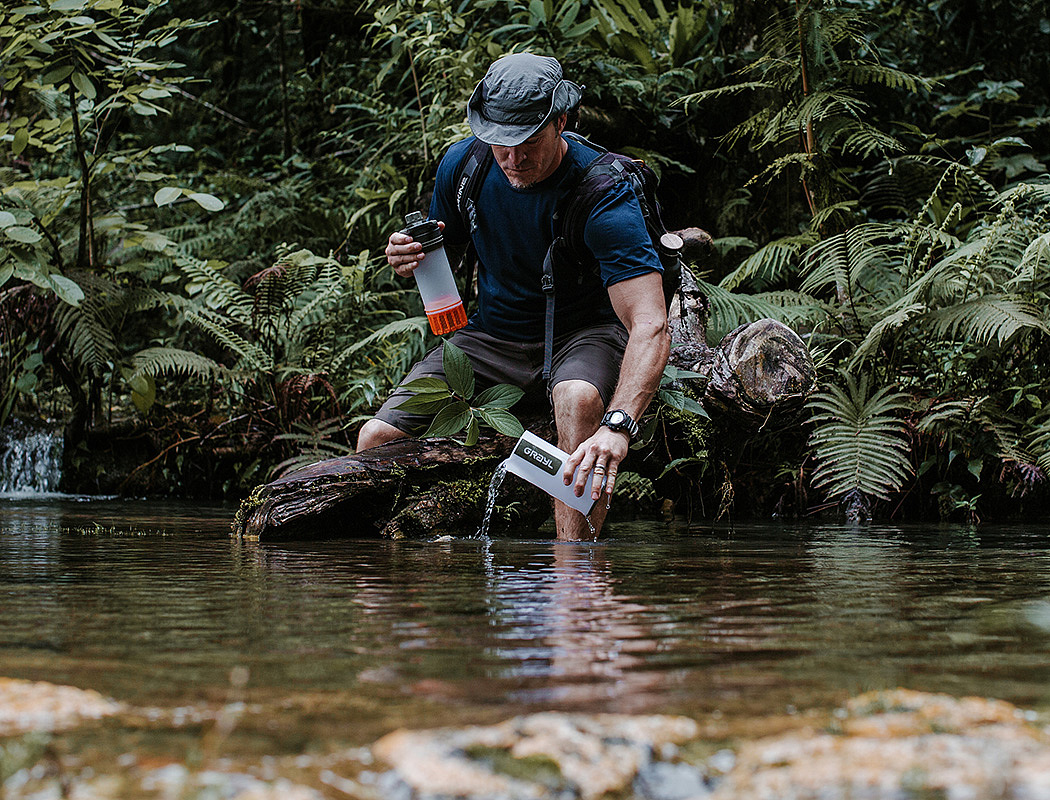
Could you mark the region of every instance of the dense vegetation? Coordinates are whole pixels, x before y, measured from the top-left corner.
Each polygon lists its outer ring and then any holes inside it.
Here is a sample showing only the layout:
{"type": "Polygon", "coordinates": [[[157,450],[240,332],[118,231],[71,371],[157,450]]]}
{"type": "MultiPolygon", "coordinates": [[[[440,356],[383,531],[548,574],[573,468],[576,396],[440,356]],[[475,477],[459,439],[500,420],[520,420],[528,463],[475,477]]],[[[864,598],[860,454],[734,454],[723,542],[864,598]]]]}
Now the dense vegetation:
{"type": "MultiPolygon", "coordinates": [[[[712,303],[712,338],[759,316],[779,318],[807,337],[823,382],[798,426],[756,439],[733,470],[734,489],[786,514],[842,505],[851,515],[976,516],[1019,512],[1045,489],[1050,462],[1050,382],[1046,377],[1050,276],[1050,22],[1043,2],[875,0],[666,3],[661,0],[313,0],[294,3],[217,0],[4,0],[0,28],[0,425],[10,415],[62,418],[78,474],[107,468],[91,436],[117,430],[139,444],[138,463],[123,488],[234,495],[294,463],[348,450],[357,426],[430,342],[416,294],[386,268],[381,247],[408,210],[424,207],[435,165],[447,144],[466,134],[464,102],[494,56],[521,48],[555,55],[586,90],[577,128],[612,149],[641,155],[658,170],[672,226],[699,225],[715,236],[715,254],[694,268],[712,303]]],[[[716,455],[698,450],[670,467],[686,487],[724,474],[716,455]]]]}

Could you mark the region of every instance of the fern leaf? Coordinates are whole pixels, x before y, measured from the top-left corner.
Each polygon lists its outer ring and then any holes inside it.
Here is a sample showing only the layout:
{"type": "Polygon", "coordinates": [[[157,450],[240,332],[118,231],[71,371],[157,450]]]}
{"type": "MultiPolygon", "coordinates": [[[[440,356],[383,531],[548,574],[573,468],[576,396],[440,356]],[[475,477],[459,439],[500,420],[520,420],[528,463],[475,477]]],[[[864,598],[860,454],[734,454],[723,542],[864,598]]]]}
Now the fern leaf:
{"type": "Polygon", "coordinates": [[[351,357],[365,348],[378,342],[405,336],[405,335],[424,337],[429,327],[426,316],[419,316],[394,321],[385,325],[364,338],[352,344],[336,355],[332,362],[331,369],[336,370],[341,369],[351,357]]]}
{"type": "Polygon", "coordinates": [[[138,352],[133,356],[132,363],[135,377],[146,375],[157,377],[164,375],[181,375],[206,379],[220,376],[224,371],[222,366],[208,357],[194,352],[172,347],[151,347],[138,352]]]}
{"type": "Polygon", "coordinates": [[[217,342],[233,351],[251,369],[264,372],[273,371],[274,365],[272,357],[255,344],[246,340],[229,326],[229,321],[219,315],[204,309],[190,307],[184,312],[186,320],[208,334],[217,342]]]}
{"type": "Polygon", "coordinates": [[[809,406],[816,412],[812,419],[815,429],[810,438],[810,444],[816,463],[813,479],[814,486],[825,490],[830,498],[841,498],[855,492],[884,500],[900,489],[912,471],[910,460],[910,445],[901,415],[910,408],[908,396],[887,387],[869,395],[866,378],[858,384],[851,375],[846,375],[846,391],[834,385],[810,398],[809,406]]]}
{"type": "Polygon", "coordinates": [[[207,307],[218,310],[245,326],[250,326],[253,308],[253,299],[243,289],[220,272],[222,262],[201,260],[189,258],[179,258],[176,263],[191,282],[190,287],[191,291],[196,290],[207,307]]]}
{"type": "Polygon", "coordinates": [[[929,315],[938,334],[953,338],[960,338],[986,345],[996,344],[1001,347],[1018,332],[1025,330],[1035,330],[1050,334],[1050,327],[1042,318],[1039,308],[1035,303],[1016,296],[1000,295],[986,295],[972,300],[932,311],[929,315]]]}
{"type": "Polygon", "coordinates": [[[740,286],[747,282],[757,282],[761,284],[776,284],[791,274],[797,267],[800,253],[815,242],[816,234],[806,234],[782,238],[769,243],[747,258],[733,271],[723,278],[719,283],[720,288],[731,290],[740,286]]]}
{"type": "Polygon", "coordinates": [[[1050,231],[1039,236],[1027,245],[1019,262],[1016,277],[1008,283],[1012,286],[1024,286],[1034,283],[1042,283],[1039,278],[1045,278],[1050,271],[1050,231]]]}

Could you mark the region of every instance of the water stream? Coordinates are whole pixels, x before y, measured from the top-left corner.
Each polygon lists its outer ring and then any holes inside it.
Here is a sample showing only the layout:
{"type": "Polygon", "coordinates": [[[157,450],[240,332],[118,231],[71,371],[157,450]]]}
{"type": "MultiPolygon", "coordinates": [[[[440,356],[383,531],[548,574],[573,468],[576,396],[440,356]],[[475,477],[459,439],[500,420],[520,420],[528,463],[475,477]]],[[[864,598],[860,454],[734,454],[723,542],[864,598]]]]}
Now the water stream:
{"type": "Polygon", "coordinates": [[[393,729],[493,723],[517,714],[544,710],[676,714],[723,721],[732,731],[760,730],[766,717],[828,711],[862,690],[897,687],[1000,698],[1044,713],[1050,706],[1050,529],[1018,526],[980,528],[767,524],[732,528],[649,521],[608,523],[598,544],[562,543],[524,532],[430,542],[358,540],[277,544],[239,542],[228,537],[232,509],[183,504],[0,500],[0,676],[95,689],[134,710],[129,716],[57,736],[54,747],[95,764],[117,764],[129,752],[191,762],[225,713],[236,713],[221,742],[222,753],[234,763],[266,763],[278,774],[292,775],[303,758],[317,762],[338,749],[365,746],[393,729]]]}

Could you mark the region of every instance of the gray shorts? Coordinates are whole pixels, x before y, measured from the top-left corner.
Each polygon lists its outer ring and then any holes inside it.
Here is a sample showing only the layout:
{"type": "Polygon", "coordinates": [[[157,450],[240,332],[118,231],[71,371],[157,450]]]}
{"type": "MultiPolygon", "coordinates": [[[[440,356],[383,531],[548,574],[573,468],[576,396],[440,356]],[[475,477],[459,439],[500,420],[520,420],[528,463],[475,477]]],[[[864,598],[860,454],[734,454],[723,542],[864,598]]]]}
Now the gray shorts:
{"type": "MultiPolygon", "coordinates": [[[[474,368],[477,393],[497,384],[508,384],[525,389],[525,396],[511,409],[511,413],[549,409],[548,391],[543,381],[544,342],[526,343],[503,340],[477,330],[463,329],[453,334],[449,340],[465,352],[474,368]]],[[[627,342],[627,332],[620,324],[606,324],[581,330],[554,340],[550,388],[565,380],[583,380],[595,386],[607,406],[616,386],[620,365],[627,342]]],[[[396,407],[412,394],[399,388],[387,400],[374,416],[411,435],[422,434],[430,424],[432,416],[403,411],[396,407]]],[[[412,368],[403,383],[422,377],[444,377],[442,362],[442,345],[438,345],[412,368]]]]}

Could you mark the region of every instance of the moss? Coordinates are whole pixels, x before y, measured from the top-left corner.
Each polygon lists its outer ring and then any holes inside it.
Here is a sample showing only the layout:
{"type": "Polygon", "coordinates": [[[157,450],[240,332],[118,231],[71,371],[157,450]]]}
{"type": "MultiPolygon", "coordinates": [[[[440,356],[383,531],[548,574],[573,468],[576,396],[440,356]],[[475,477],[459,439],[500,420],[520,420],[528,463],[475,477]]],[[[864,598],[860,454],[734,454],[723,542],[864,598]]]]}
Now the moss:
{"type": "Polygon", "coordinates": [[[466,755],[471,759],[482,762],[492,770],[517,780],[532,782],[556,791],[568,788],[568,784],[557,762],[548,756],[534,755],[520,758],[514,757],[507,749],[478,745],[467,748],[466,755]]]}

